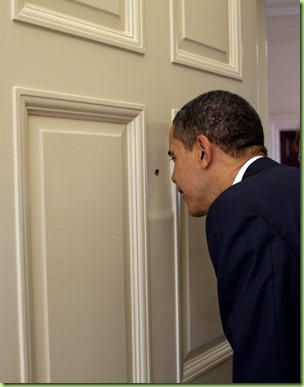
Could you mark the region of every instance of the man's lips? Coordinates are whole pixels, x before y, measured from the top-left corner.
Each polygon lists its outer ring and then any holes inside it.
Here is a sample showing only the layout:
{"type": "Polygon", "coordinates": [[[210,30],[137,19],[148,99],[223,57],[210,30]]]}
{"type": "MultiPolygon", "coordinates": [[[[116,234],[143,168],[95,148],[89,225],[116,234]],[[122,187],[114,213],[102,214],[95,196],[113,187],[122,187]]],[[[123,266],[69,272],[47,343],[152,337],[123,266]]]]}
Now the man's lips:
{"type": "Polygon", "coordinates": [[[178,191],[180,194],[180,196],[181,194],[183,199],[185,202],[186,198],[185,195],[182,190],[178,189],[178,191]]]}

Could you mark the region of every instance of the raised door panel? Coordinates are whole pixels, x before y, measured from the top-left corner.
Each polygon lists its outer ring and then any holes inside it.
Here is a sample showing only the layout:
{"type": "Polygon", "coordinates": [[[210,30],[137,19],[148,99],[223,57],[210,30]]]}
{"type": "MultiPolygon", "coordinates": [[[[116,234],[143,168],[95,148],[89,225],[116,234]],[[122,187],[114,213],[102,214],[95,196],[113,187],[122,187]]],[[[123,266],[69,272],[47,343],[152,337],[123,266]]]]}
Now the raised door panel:
{"type": "Polygon", "coordinates": [[[121,382],[128,379],[127,350],[127,337],[130,333],[126,319],[125,286],[126,282],[124,264],[128,256],[123,241],[123,181],[122,156],[115,150],[122,147],[122,133],[124,128],[117,124],[98,123],[75,120],[42,118],[33,116],[29,120],[29,176],[31,197],[30,220],[31,235],[34,327],[36,381],[41,382],[48,379],[51,383],[66,382],[82,382],[103,380],[121,382]],[[117,360],[115,367],[112,361],[113,355],[117,360]]]}
{"type": "Polygon", "coordinates": [[[144,136],[142,124],[142,107],[111,106],[102,101],[58,95],[17,89],[16,94],[18,129],[16,133],[16,147],[19,209],[18,213],[20,244],[19,256],[20,310],[21,355],[24,377],[31,381],[43,383],[97,383],[102,382],[115,383],[140,381],[149,376],[149,335],[147,324],[148,307],[138,298],[146,297],[146,235],[144,197],[144,175],[143,162],[144,136]]]}
{"type": "Polygon", "coordinates": [[[13,0],[13,15],[14,19],[25,22],[93,40],[112,45],[139,52],[144,52],[144,42],[142,24],[142,7],[141,0],[92,0],[88,1],[80,0],[54,0],[50,1],[46,0],[13,0]]]}
{"type": "Polygon", "coordinates": [[[192,217],[188,215],[187,207],[183,201],[181,195],[176,191],[176,187],[172,183],[172,195],[175,212],[175,240],[177,283],[177,312],[178,320],[177,329],[179,333],[177,342],[178,350],[178,358],[179,380],[184,383],[197,383],[199,380],[206,383],[212,375],[218,373],[217,382],[227,382],[231,380],[231,366],[232,350],[223,333],[219,314],[215,273],[209,256],[205,232],[205,219],[192,217]]]}
{"type": "Polygon", "coordinates": [[[240,79],[242,78],[242,61],[241,57],[242,53],[241,46],[242,42],[241,31],[241,27],[240,0],[171,0],[172,23],[171,30],[171,60],[173,62],[219,74],[229,77],[240,79]]]}
{"type": "Polygon", "coordinates": [[[223,333],[220,318],[218,306],[216,281],[214,271],[208,251],[205,234],[205,219],[201,219],[193,218],[188,216],[186,206],[182,203],[181,216],[181,227],[182,253],[181,259],[183,263],[182,279],[181,283],[182,295],[182,309],[183,333],[181,342],[183,355],[182,369],[183,382],[189,382],[226,362],[232,357],[232,350],[223,333]],[[191,231],[186,237],[187,230],[191,231]]]}

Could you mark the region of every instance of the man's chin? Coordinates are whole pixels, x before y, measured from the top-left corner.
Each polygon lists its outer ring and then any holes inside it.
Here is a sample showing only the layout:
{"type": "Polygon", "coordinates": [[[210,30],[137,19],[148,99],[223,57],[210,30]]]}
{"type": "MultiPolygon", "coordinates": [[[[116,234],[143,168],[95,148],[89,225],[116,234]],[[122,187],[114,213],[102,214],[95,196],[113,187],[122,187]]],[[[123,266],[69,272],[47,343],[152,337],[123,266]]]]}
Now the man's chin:
{"type": "Polygon", "coordinates": [[[208,212],[202,209],[194,208],[190,208],[192,207],[188,205],[188,211],[189,215],[191,215],[193,217],[202,217],[206,215],[207,213],[208,212]]]}
{"type": "Polygon", "coordinates": [[[185,194],[182,194],[183,198],[183,200],[187,206],[189,215],[190,215],[193,217],[201,217],[206,215],[208,211],[198,206],[195,206],[192,202],[191,204],[191,200],[189,200],[189,197],[186,197],[185,194]]]}

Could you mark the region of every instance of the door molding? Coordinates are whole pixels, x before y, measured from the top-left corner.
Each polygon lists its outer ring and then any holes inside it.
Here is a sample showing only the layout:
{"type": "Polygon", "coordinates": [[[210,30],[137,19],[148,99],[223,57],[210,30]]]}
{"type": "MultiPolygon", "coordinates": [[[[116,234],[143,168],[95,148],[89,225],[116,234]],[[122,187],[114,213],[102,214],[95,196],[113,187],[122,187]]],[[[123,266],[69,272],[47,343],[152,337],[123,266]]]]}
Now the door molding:
{"type": "Polygon", "coordinates": [[[187,320],[186,324],[190,324],[189,310],[185,312],[189,306],[180,306],[183,304],[181,299],[182,287],[187,287],[187,283],[182,284],[181,279],[181,261],[186,260],[189,266],[189,257],[182,257],[179,241],[183,238],[186,246],[187,254],[189,250],[187,234],[188,213],[184,213],[186,221],[182,223],[181,218],[182,207],[180,195],[177,190],[175,184],[172,183],[172,197],[174,217],[175,275],[175,294],[176,300],[175,304],[176,316],[176,355],[177,382],[189,383],[215,367],[231,358],[233,354],[231,347],[225,337],[221,336],[209,343],[193,350],[191,350],[190,338],[184,335],[182,327],[181,320],[187,320]],[[186,357],[182,356],[187,347],[187,353],[186,357]]]}
{"type": "MultiPolygon", "coordinates": [[[[171,20],[171,62],[177,63],[240,80],[243,78],[242,73],[242,43],[241,20],[241,7],[240,0],[229,0],[223,5],[227,6],[227,33],[228,39],[225,46],[218,47],[215,41],[211,40],[210,32],[206,29],[204,33],[200,33],[200,38],[194,39],[188,27],[199,24],[199,28],[204,28],[204,22],[196,18],[197,14],[208,19],[208,15],[206,16],[204,10],[207,5],[200,3],[199,6],[205,8],[198,8],[196,13],[189,15],[192,21],[187,23],[187,10],[185,0],[171,0],[170,4],[171,20]]],[[[219,21],[216,21],[218,31],[223,28],[219,21]]]]}
{"type": "MultiPolygon", "coordinates": [[[[142,0],[125,0],[123,8],[118,10],[117,13],[110,15],[106,9],[104,10],[100,4],[95,6],[96,10],[107,17],[105,17],[106,22],[96,23],[92,21],[74,17],[67,13],[58,12],[50,8],[46,8],[32,4],[31,1],[19,0],[13,0],[12,9],[12,19],[19,21],[29,23],[51,29],[119,47],[141,53],[145,52],[144,44],[142,0]],[[122,26],[119,29],[113,21],[122,22],[122,26]]],[[[88,5],[83,2],[82,7],[92,8],[92,6],[88,5]]],[[[77,2],[82,4],[82,1],[77,2]]]]}
{"type": "Polygon", "coordinates": [[[28,118],[29,114],[119,123],[126,124],[128,150],[127,155],[128,226],[129,231],[128,240],[130,263],[129,283],[130,295],[131,343],[132,382],[137,383],[150,383],[150,320],[149,312],[147,238],[147,217],[146,158],[145,105],[133,104],[51,92],[15,87],[13,90],[14,102],[15,191],[16,250],[17,254],[18,298],[19,330],[20,342],[19,346],[21,377],[21,383],[35,382],[35,371],[33,309],[33,303],[31,291],[31,238],[30,219],[28,153],[28,118]]]}
{"type": "Polygon", "coordinates": [[[300,117],[297,115],[271,115],[269,118],[270,129],[269,142],[269,156],[277,162],[281,162],[280,149],[280,131],[285,130],[295,130],[299,129],[300,121],[300,117]]]}

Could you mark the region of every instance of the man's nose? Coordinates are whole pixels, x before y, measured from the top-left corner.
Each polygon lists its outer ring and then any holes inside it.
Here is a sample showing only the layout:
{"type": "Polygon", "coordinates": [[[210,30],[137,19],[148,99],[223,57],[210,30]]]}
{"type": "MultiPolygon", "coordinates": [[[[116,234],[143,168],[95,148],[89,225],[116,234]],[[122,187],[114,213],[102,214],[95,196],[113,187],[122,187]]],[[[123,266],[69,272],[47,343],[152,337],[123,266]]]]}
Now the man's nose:
{"type": "Polygon", "coordinates": [[[175,178],[175,167],[174,163],[173,166],[171,163],[170,167],[171,177],[171,181],[175,184],[177,184],[175,178]]]}
{"type": "Polygon", "coordinates": [[[171,179],[174,184],[176,184],[174,172],[173,172],[171,176],[171,179]]]}

